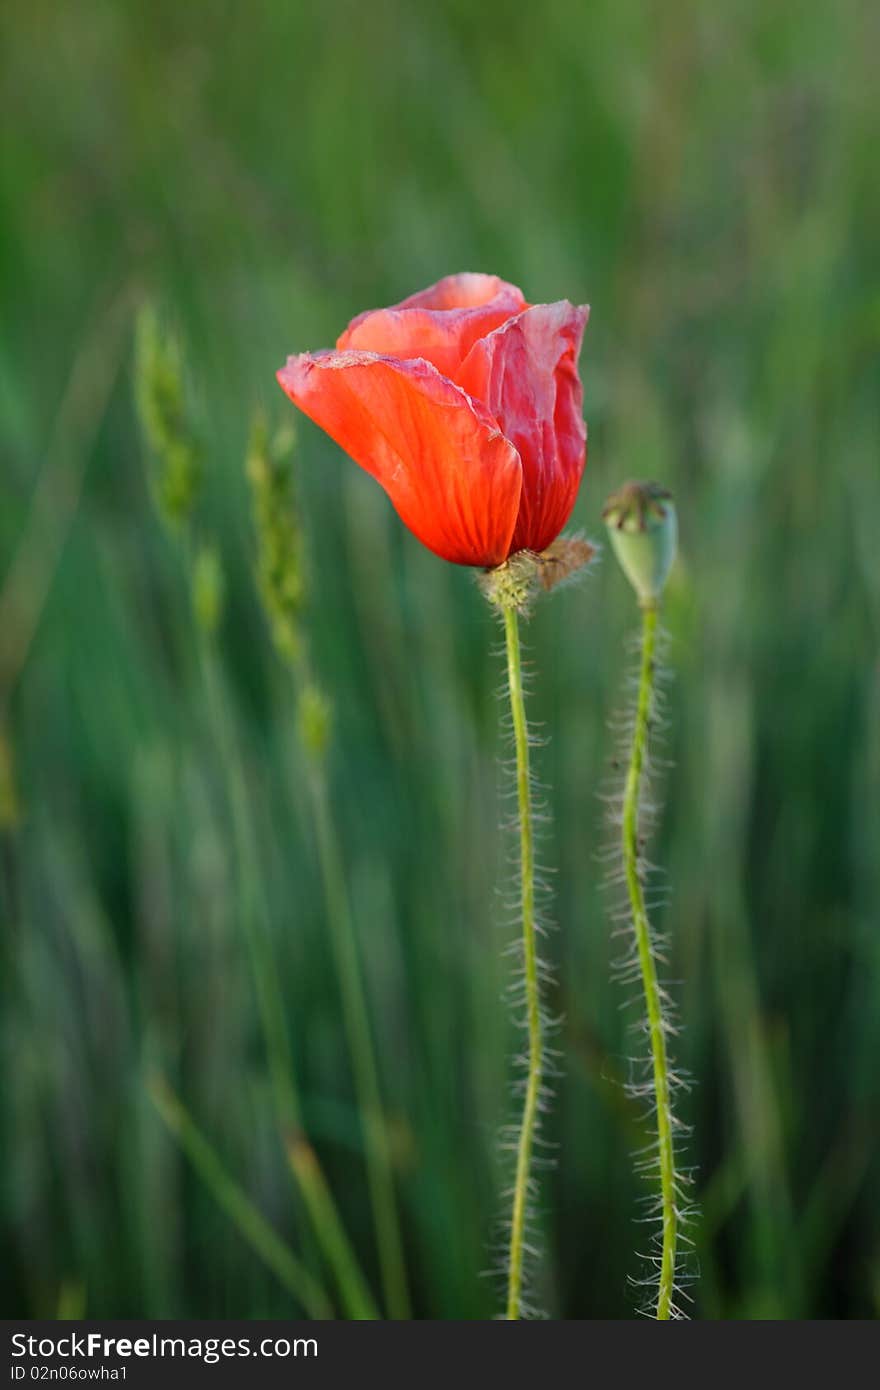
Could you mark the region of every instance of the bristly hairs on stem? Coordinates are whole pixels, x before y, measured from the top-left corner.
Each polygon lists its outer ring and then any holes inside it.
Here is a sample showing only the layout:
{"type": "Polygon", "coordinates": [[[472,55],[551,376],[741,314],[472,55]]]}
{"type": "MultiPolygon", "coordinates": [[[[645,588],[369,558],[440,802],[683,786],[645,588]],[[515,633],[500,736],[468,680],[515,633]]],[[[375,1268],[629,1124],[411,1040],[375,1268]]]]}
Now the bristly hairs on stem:
{"type": "Polygon", "coordinates": [[[651,742],[658,720],[658,626],[661,595],[675,555],[678,523],[670,494],[657,484],[628,483],[609,499],[603,512],[618,561],[637,593],[641,615],[636,703],[632,718],[625,722],[622,755],[627,769],[622,793],[611,799],[611,815],[622,863],[612,873],[610,882],[625,889],[624,905],[615,918],[628,943],[614,970],[623,984],[639,986],[643,1013],[635,1030],[647,1039],[647,1056],[635,1060],[642,1073],[629,1087],[631,1095],[646,1102],[656,1138],[638,1158],[637,1170],[660,1191],[647,1199],[648,1220],[660,1220],[654,1251],[648,1256],[649,1274],[641,1283],[651,1292],[647,1312],[660,1321],[684,1316],[676,1299],[682,1292],[681,1249],[686,1240],[682,1228],[690,1214],[686,1200],[687,1175],[679,1165],[679,1148],[684,1129],[673,1111],[673,1093],[684,1080],[673,1068],[668,1041],[675,1031],[671,1000],[658,975],[657,962],[663,960],[662,944],[651,923],[646,888],[652,871],[644,852],[650,823],[657,810],[647,803],[651,742]]]}
{"type": "Polygon", "coordinates": [[[510,1216],[505,1230],[504,1267],[506,1290],[503,1318],[509,1321],[540,1314],[527,1300],[529,1266],[538,1256],[537,1238],[533,1228],[537,1186],[533,1172],[539,1161],[535,1152],[541,1141],[539,1120],[549,1101],[548,1080],[552,1067],[546,1040],[553,1025],[543,1009],[541,986],[550,982],[549,972],[538,952],[538,937],[542,929],[537,912],[538,881],[535,862],[536,814],[530,752],[533,742],[526,717],[524,669],[520,636],[520,616],[526,616],[537,588],[551,589],[583,568],[595,552],[583,538],[560,539],[542,556],[522,551],[479,578],[483,593],[500,614],[504,630],[508,697],[515,755],[516,813],[515,826],[518,832],[517,897],[519,970],[511,996],[517,1023],[524,1027],[527,1041],[524,1055],[516,1059],[524,1074],[516,1089],[523,1099],[521,1117],[504,1141],[515,1157],[510,1216]]]}

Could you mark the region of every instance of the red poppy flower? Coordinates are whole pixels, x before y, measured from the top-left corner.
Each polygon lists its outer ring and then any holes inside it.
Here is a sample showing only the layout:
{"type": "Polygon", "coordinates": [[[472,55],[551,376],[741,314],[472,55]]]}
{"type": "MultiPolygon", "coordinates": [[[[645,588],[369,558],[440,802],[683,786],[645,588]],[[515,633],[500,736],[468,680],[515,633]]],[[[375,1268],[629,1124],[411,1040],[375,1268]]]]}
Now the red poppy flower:
{"type": "Polygon", "coordinates": [[[459,273],[391,307],[358,315],[339,338],[336,349],[292,356],[276,376],[287,395],[383,486],[404,523],[431,551],[456,564],[494,568],[518,550],[544,551],[559,534],[572,511],[585,462],[586,440],[577,358],[589,310],[563,301],[547,305],[528,305],[519,289],[490,275],[459,273]]]}

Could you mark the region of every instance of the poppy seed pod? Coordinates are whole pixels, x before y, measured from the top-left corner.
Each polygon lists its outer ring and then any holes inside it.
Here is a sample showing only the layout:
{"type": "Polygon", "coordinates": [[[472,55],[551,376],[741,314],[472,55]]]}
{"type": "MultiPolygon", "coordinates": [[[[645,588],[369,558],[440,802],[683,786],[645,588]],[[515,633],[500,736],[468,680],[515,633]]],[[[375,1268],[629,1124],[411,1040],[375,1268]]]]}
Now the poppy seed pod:
{"type": "Polygon", "coordinates": [[[642,607],[654,606],[660,598],[674,560],[677,546],[677,515],[671,492],[656,482],[628,482],[609,497],[602,512],[617,559],[637,594],[642,607]]]}

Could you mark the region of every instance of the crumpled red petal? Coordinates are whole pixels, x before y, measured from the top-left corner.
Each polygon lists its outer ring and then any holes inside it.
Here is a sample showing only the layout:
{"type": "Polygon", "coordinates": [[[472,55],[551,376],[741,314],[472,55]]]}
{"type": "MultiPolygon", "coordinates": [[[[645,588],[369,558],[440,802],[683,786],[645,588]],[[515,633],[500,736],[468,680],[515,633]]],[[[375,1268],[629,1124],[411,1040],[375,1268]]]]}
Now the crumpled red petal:
{"type": "Polygon", "coordinates": [[[586,459],[586,430],[582,416],[582,389],[577,369],[578,354],[590,309],[564,302],[530,307],[475,343],[453,379],[472,396],[481,401],[519,453],[523,469],[523,486],[511,550],[543,551],[563,529],[574,506],[586,459]]]}
{"type": "Polygon", "coordinates": [[[507,558],[519,509],[523,470],[517,452],[482,405],[424,361],[403,361],[366,351],[327,351],[291,357],[276,377],[289,398],[383,486],[405,525],[432,551],[449,562],[491,568],[507,558]]]}
{"type": "Polygon", "coordinates": [[[472,345],[528,305],[519,288],[494,276],[474,273],[453,275],[389,308],[368,311],[356,317],[337,341],[337,348],[370,351],[403,359],[422,358],[430,362],[445,376],[453,378],[472,345]]]}

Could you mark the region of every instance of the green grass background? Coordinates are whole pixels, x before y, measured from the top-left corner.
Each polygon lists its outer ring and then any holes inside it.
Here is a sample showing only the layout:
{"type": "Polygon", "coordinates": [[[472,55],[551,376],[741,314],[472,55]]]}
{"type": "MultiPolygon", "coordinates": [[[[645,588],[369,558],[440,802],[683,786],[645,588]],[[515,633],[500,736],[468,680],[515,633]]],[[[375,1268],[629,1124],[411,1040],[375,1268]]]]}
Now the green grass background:
{"type": "MultiPolygon", "coordinates": [[[[565,297],[593,304],[582,360],[591,455],[573,521],[598,540],[603,497],[629,475],[662,479],[678,496],[682,551],[667,605],[671,668],[665,809],[654,855],[670,872],[671,972],[685,1026],[676,1051],[698,1083],[684,1101],[698,1198],[696,1315],[714,1318],[872,1317],[880,1308],[880,553],[877,12],[866,3],[467,2],[175,3],[170,0],[32,0],[0,17],[4,137],[0,154],[0,669],[20,815],[3,837],[2,1280],[6,1314],[120,1316],[280,1316],[299,1312],[195,1179],[145,1096],[145,1075],[160,1066],[265,1216],[322,1273],[296,1215],[273,1121],[266,1061],[240,925],[230,824],[178,559],[153,512],[132,399],[132,306],[147,292],[171,307],[183,334],[207,463],[203,524],[219,543],[229,582],[222,669],[243,759],[271,939],[305,1100],[306,1123],[374,1288],[379,1289],[362,1149],[288,683],[271,649],[253,585],[253,542],[243,461],[252,406],[292,417],[272,377],[288,352],[330,344],[354,312],[397,299],[455,269],[487,269],[521,284],[532,301],[565,297]]],[[[419,1317],[478,1318],[496,1311],[490,1244],[502,1204],[496,1135],[509,1112],[503,842],[499,835],[498,632],[468,572],[439,563],[402,530],[380,490],[305,421],[296,462],[313,585],[309,622],[316,663],[337,707],[331,783],[381,1066],[415,1309],[419,1317]]],[[[596,858],[606,839],[599,797],[614,749],[607,722],[625,702],[634,602],[608,553],[588,581],[539,604],[526,635],[536,674],[530,712],[551,737],[539,760],[555,813],[542,852],[556,884],[554,958],[563,1073],[548,1131],[560,1148],[542,1189],[549,1259],[537,1295],[554,1317],[631,1317],[643,1243],[630,1155],[646,1134],[620,1087],[632,1046],[619,988],[609,983],[609,907],[596,858]]]]}

